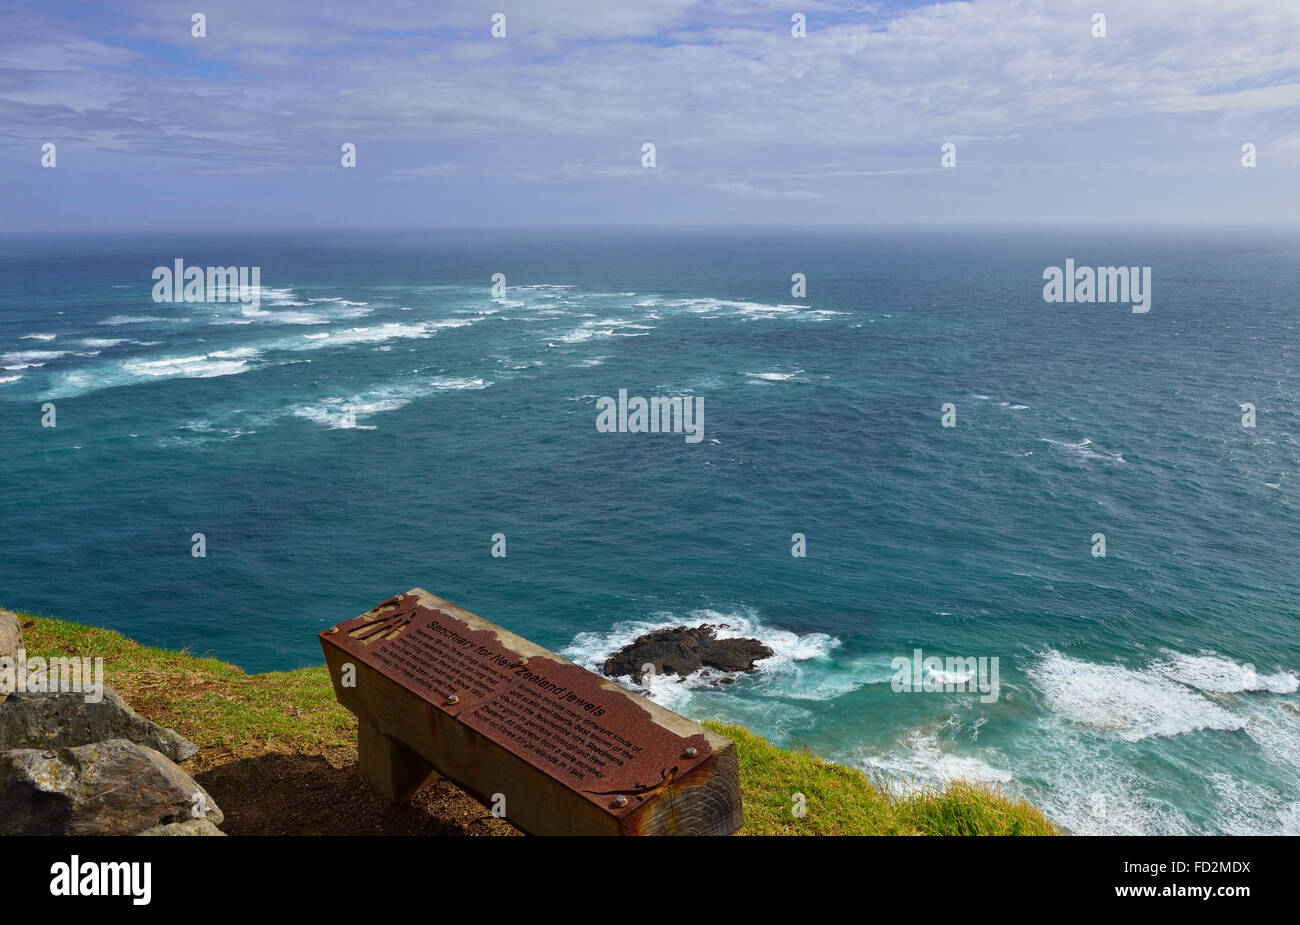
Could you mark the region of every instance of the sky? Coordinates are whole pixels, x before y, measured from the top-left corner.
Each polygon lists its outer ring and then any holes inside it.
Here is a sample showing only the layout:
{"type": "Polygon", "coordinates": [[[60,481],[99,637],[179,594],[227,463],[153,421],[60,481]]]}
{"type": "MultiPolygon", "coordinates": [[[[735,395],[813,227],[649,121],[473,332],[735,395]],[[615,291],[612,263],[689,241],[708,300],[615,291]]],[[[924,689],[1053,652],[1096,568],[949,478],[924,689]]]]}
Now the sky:
{"type": "Polygon", "coordinates": [[[721,0],[173,0],[0,0],[0,231],[33,232],[506,226],[1148,224],[1294,223],[1300,213],[1300,0],[982,0],[937,4],[721,0]],[[941,167],[942,145],[955,144],[956,167],[941,167]],[[1255,145],[1257,167],[1242,167],[1242,145],[1255,145]],[[341,165],[344,144],[355,145],[356,167],[341,165]],[[41,166],[46,143],[55,145],[55,167],[41,166]],[[505,37],[492,36],[495,13],[505,16],[505,37]],[[206,36],[193,36],[195,12],[204,14],[206,36]],[[792,35],[796,12],[806,20],[806,36],[792,35]],[[1094,36],[1096,12],[1105,14],[1105,37],[1094,36]],[[646,143],[655,145],[655,165],[642,165],[646,143]]]}

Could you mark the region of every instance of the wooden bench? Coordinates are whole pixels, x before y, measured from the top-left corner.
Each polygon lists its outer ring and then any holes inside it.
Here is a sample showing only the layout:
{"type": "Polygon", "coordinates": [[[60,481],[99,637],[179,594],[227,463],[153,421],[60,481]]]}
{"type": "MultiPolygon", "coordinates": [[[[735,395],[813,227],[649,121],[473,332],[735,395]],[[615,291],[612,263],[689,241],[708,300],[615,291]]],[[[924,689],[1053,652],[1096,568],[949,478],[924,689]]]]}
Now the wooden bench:
{"type": "Polygon", "coordinates": [[[390,802],[406,802],[425,782],[441,774],[530,834],[663,834],[732,835],[742,824],[737,755],[733,742],[557,655],[417,587],[319,635],[338,701],[357,716],[360,768],[365,780],[390,802]]]}

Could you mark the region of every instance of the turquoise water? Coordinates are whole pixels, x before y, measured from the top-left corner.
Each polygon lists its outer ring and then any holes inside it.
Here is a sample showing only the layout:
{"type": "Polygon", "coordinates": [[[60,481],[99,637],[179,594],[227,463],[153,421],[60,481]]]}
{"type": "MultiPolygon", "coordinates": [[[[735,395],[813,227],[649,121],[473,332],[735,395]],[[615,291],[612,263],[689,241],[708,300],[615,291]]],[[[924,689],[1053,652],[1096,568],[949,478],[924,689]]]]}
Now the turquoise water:
{"type": "Polygon", "coordinates": [[[568,231],[0,239],[1,603],[116,628],[146,642],[213,655],[258,671],[321,663],[316,632],[417,584],[591,666],[646,627],[712,621],[763,637],[779,653],[756,674],[724,688],[659,681],[649,693],[687,715],[738,720],[772,738],[891,775],[900,787],[956,776],[986,780],[1031,798],[1074,832],[1300,832],[1300,575],[1297,571],[1300,426],[1298,238],[1257,233],[658,232],[568,231]],[[174,262],[261,267],[261,311],[249,316],[238,305],[153,303],[151,272],[174,262]],[[1042,271],[1065,263],[1153,267],[1153,307],[1044,303],[1042,271]],[[703,397],[705,437],[596,432],[596,400],[624,388],[634,395],[703,397]],[[927,655],[999,659],[999,699],[961,691],[895,692],[890,662],[919,648],[927,655]],[[807,275],[807,299],[790,295],[793,272],[807,275]],[[807,535],[807,558],[790,555],[794,532],[807,535]],[[939,426],[944,402],[956,405],[957,427],[939,426]],[[42,402],[55,404],[57,427],[42,428],[42,402]],[[506,534],[507,557],[491,556],[493,533],[506,534]],[[190,555],[196,532],[206,534],[207,558],[190,555]],[[1257,427],[1242,427],[1244,402],[1256,405],[1257,427]],[[492,297],[492,274],[506,273],[505,297],[492,297]],[[1092,556],[1092,535],[1101,532],[1108,555],[1092,556]]]}

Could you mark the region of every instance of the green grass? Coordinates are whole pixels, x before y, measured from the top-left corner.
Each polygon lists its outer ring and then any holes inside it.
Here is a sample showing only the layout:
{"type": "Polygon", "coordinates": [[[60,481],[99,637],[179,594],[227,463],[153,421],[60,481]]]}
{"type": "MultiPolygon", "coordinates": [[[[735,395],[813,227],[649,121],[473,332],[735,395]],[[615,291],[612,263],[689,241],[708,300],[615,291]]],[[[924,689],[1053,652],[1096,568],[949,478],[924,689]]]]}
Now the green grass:
{"type": "MultiPolygon", "coordinates": [[[[103,656],[106,679],[139,713],[182,733],[202,749],[194,761],[199,771],[234,760],[272,752],[318,754],[354,748],[356,721],[336,700],[325,666],[253,675],[218,660],[142,645],[114,631],[19,612],[28,656],[103,656]]],[[[1012,835],[1060,834],[1035,807],[981,784],[958,782],[905,795],[894,794],[880,781],[860,771],[820,759],[805,750],[780,749],[743,727],[708,721],[709,728],[733,740],[738,748],[745,823],[742,835],[1012,835]]]]}
{"type": "Polygon", "coordinates": [[[941,789],[925,788],[906,796],[893,794],[882,781],[857,770],[821,759],[806,750],[780,749],[741,726],[706,721],[707,727],[735,741],[738,750],[746,835],[1036,835],[1059,834],[1057,828],[1034,807],[982,784],[955,782],[941,789]],[[804,800],[796,802],[796,794],[802,794],[804,800]],[[796,807],[805,811],[796,816],[796,807]]]}

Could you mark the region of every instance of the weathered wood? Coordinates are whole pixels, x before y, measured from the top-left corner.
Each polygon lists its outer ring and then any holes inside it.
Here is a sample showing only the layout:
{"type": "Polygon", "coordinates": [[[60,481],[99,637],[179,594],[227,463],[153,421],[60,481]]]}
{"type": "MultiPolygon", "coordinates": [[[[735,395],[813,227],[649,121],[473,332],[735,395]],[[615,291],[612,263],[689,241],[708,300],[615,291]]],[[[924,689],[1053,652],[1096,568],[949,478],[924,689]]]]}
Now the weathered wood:
{"type": "Polygon", "coordinates": [[[363,776],[384,798],[393,803],[405,803],[426,783],[438,778],[433,766],[425,759],[401,743],[385,735],[374,727],[367,717],[358,716],[358,748],[360,769],[363,776]]]}
{"type": "Polygon", "coordinates": [[[405,801],[433,771],[451,780],[532,834],[733,834],[742,823],[736,748],[732,742],[514,634],[418,588],[320,634],[338,701],[358,716],[362,774],[387,800],[405,801]]]}

